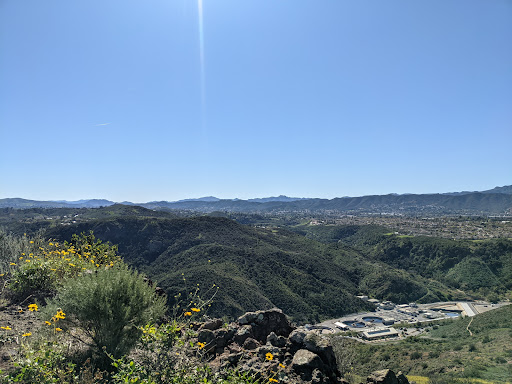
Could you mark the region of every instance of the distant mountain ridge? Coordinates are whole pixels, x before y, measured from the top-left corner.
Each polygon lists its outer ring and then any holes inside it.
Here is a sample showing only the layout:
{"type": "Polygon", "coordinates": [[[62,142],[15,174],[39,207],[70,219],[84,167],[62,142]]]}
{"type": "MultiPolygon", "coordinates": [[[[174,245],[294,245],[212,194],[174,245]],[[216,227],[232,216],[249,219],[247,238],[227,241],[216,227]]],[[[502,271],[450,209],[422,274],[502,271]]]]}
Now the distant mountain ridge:
{"type": "MultiPolygon", "coordinates": [[[[275,197],[261,198],[255,198],[246,200],[236,199],[221,199],[211,196],[194,199],[186,199],[174,202],[164,201],[154,201],[146,203],[137,203],[123,202],[124,205],[136,205],[155,210],[189,210],[208,213],[217,211],[254,213],[259,212],[288,212],[362,214],[437,215],[512,215],[512,184],[480,192],[460,192],[437,194],[395,194],[354,197],[346,197],[330,199],[288,197],[283,195],[275,197]]],[[[71,201],[39,201],[16,198],[0,199],[0,208],[95,208],[117,204],[115,202],[103,199],[98,199],[71,201]]]]}

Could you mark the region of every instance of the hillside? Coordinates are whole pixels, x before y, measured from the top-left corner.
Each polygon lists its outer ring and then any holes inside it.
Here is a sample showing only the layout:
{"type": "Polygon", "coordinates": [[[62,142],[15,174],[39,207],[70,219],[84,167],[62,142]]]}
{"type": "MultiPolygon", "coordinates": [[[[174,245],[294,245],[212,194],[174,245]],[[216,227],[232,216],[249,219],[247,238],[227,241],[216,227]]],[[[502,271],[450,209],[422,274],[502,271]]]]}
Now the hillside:
{"type": "Polygon", "coordinates": [[[242,225],[224,218],[210,217],[196,217],[176,219],[157,219],[123,218],[93,221],[81,224],[49,229],[46,235],[62,240],[70,238],[73,233],[93,230],[98,238],[119,245],[119,251],[126,261],[145,271],[167,291],[171,297],[199,285],[203,291],[209,289],[215,284],[220,288],[212,308],[214,315],[236,316],[245,311],[277,306],[299,321],[314,321],[334,317],[368,308],[368,304],[354,297],[362,290],[370,295],[402,302],[421,300],[423,296],[441,299],[450,291],[437,282],[389,267],[378,261],[371,261],[358,251],[341,244],[323,244],[285,230],[257,228],[242,225]],[[386,280],[386,284],[381,284],[382,279],[386,280]]]}
{"type": "Polygon", "coordinates": [[[428,279],[434,279],[454,289],[459,289],[480,298],[496,299],[497,295],[505,298],[507,293],[512,289],[512,240],[506,239],[490,239],[482,241],[454,240],[422,236],[403,236],[387,233],[385,228],[378,226],[365,226],[351,225],[329,226],[317,225],[319,226],[298,226],[295,230],[310,238],[327,243],[340,242],[351,246],[367,256],[369,260],[379,261],[398,270],[404,270],[428,279]]]}

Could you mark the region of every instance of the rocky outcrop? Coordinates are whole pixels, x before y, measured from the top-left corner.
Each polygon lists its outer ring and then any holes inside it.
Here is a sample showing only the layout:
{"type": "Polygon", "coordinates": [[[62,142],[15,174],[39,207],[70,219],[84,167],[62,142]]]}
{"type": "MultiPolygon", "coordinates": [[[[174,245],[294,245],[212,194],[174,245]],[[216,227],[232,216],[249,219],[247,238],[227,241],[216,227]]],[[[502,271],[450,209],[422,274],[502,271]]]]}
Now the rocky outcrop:
{"type": "Polygon", "coordinates": [[[409,384],[409,382],[405,375],[403,375],[401,371],[397,375],[392,371],[388,369],[376,371],[371,374],[367,379],[367,384],[409,384]]]}
{"type": "MultiPolygon", "coordinates": [[[[282,311],[277,309],[262,311],[250,312],[243,315],[236,321],[226,325],[219,319],[212,320],[204,323],[194,325],[197,332],[197,341],[201,346],[201,350],[209,362],[210,367],[217,372],[233,369],[253,375],[258,378],[262,378],[267,382],[307,384],[341,384],[347,382],[340,377],[333,348],[328,338],[302,327],[298,328],[293,327],[282,311]]],[[[398,380],[392,371],[390,374],[378,375],[368,383],[392,384],[389,377],[398,380]],[[387,381],[379,381],[381,376],[387,381]]],[[[406,382],[396,381],[396,384],[406,384],[406,382]]]]}

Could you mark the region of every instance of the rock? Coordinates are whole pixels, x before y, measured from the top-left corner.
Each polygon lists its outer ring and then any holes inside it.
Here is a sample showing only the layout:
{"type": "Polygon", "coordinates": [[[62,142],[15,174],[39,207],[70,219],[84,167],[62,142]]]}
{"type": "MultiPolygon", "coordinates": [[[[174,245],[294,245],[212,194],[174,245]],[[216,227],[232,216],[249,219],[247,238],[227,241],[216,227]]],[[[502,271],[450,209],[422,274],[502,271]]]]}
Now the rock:
{"type": "Polygon", "coordinates": [[[271,332],[267,337],[266,343],[269,344],[270,344],[276,347],[281,348],[285,347],[286,343],[286,338],[282,336],[278,336],[273,332],[271,332]]]}
{"type": "Polygon", "coordinates": [[[223,323],[222,319],[216,319],[209,321],[202,324],[199,330],[207,329],[213,331],[219,329],[223,324],[223,323]]]}
{"type": "Polygon", "coordinates": [[[207,344],[211,342],[215,339],[215,335],[214,334],[211,330],[205,329],[201,331],[200,331],[198,335],[198,340],[199,342],[207,344]]]}
{"type": "Polygon", "coordinates": [[[243,325],[243,326],[239,328],[236,332],[233,337],[234,341],[239,345],[243,345],[246,339],[253,336],[251,330],[252,332],[252,327],[249,325],[243,325]]]}
{"type": "Polygon", "coordinates": [[[253,350],[259,347],[260,345],[256,340],[250,337],[246,339],[243,344],[243,348],[247,350],[253,350]]]}
{"type": "Polygon", "coordinates": [[[306,335],[307,334],[305,330],[301,328],[297,328],[299,329],[295,329],[289,336],[289,340],[293,343],[298,345],[302,345],[304,341],[304,339],[306,335]]]}
{"type": "Polygon", "coordinates": [[[400,371],[399,371],[396,376],[399,383],[400,384],[409,384],[409,382],[406,376],[400,371]]]}
{"type": "MultiPolygon", "coordinates": [[[[348,384],[348,382],[340,377],[333,348],[328,338],[313,332],[309,332],[304,328],[293,328],[284,314],[278,308],[266,311],[248,312],[227,327],[222,327],[222,320],[217,319],[193,325],[198,330],[197,341],[205,343],[204,350],[208,359],[208,364],[215,374],[221,375],[227,368],[233,368],[239,372],[251,375],[258,379],[262,378],[262,372],[273,372],[281,384],[348,384]]],[[[409,384],[408,380],[401,372],[396,376],[391,370],[375,371],[367,380],[367,384],[409,384]]]]}
{"type": "Polygon", "coordinates": [[[242,316],[238,320],[238,324],[245,326],[251,324],[253,337],[261,343],[266,343],[267,336],[272,332],[279,336],[287,337],[292,332],[293,328],[283,312],[279,309],[275,308],[273,309],[264,311],[250,312],[242,316]]]}
{"type": "Polygon", "coordinates": [[[223,348],[227,346],[235,334],[236,330],[237,329],[231,328],[227,328],[229,329],[218,329],[214,331],[213,332],[217,346],[218,346],[223,348]]]}
{"type": "Polygon", "coordinates": [[[319,356],[314,353],[304,349],[302,349],[297,351],[293,358],[292,363],[292,369],[297,370],[295,371],[302,372],[308,370],[313,371],[313,369],[322,367],[323,363],[319,356]]]}
{"type": "Polygon", "coordinates": [[[336,367],[336,359],[334,351],[332,346],[330,342],[327,338],[322,336],[315,333],[308,333],[303,340],[305,349],[306,349],[318,355],[327,366],[332,367],[336,367]]]}
{"type": "Polygon", "coordinates": [[[367,384],[399,384],[399,382],[394,372],[388,369],[377,371],[376,371],[371,374],[367,379],[367,384]]]}

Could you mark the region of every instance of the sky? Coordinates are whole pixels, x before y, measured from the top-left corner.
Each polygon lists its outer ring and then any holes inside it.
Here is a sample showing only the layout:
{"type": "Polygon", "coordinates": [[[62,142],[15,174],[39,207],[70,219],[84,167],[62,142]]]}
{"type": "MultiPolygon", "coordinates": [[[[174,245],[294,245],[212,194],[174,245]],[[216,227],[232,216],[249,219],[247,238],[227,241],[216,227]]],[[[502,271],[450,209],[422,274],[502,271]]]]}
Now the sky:
{"type": "Polygon", "coordinates": [[[74,200],[92,198],[138,202],[211,196],[241,199],[282,195],[327,198],[395,193],[430,193],[487,189],[512,183],[512,0],[436,0],[432,1],[308,0],[0,0],[0,198],[17,197],[40,200],[74,200]]]}

